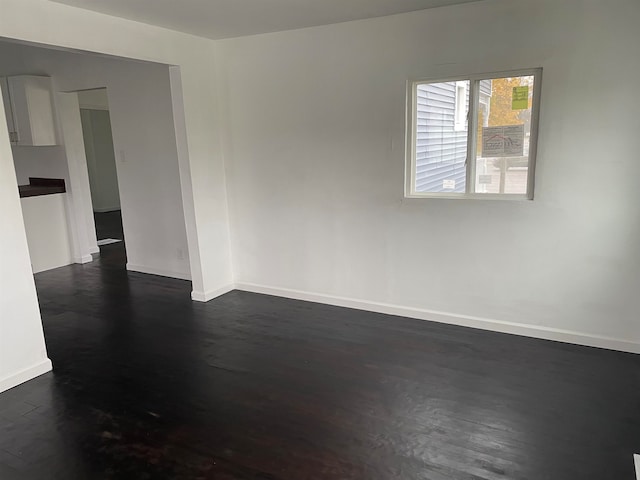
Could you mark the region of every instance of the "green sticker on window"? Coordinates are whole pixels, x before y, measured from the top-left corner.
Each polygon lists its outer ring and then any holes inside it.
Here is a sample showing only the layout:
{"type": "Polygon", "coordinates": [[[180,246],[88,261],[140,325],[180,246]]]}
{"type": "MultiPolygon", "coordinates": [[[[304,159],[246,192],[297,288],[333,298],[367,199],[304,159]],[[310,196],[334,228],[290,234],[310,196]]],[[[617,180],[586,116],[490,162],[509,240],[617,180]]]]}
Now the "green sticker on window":
{"type": "Polygon", "coordinates": [[[512,104],[512,110],[529,109],[529,86],[520,86],[518,87],[513,87],[512,104]]]}

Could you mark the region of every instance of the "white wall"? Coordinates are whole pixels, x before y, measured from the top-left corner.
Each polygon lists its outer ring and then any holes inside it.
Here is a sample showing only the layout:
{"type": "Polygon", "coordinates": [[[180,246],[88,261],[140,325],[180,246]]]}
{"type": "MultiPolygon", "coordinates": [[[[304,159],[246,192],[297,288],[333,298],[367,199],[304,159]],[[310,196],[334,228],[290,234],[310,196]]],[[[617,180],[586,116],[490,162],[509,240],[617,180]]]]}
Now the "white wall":
{"type": "MultiPolygon", "coordinates": [[[[19,146],[12,146],[14,164],[18,185],[29,184],[29,177],[64,178],[67,192],[65,199],[68,222],[66,227],[72,240],[72,261],[78,263],[87,263],[92,261],[91,253],[99,253],[88,185],[87,166],[84,151],[79,113],[76,100],[74,105],[68,106],[68,99],[61,100],[59,96],[68,94],[53,95],[56,108],[55,116],[58,145],[41,147],[19,146]],[[79,133],[79,148],[74,144],[74,131],[79,133]],[[58,118],[65,117],[64,129],[58,118]],[[62,103],[66,104],[64,109],[62,103]]],[[[0,71],[14,71],[17,60],[21,66],[22,60],[4,54],[11,51],[6,45],[0,44],[0,71]]]]}
{"type": "Polygon", "coordinates": [[[91,187],[91,195],[94,212],[106,212],[120,209],[120,203],[114,147],[109,113],[107,109],[93,109],[81,108],[81,114],[83,134],[91,187]]]}
{"type": "Polygon", "coordinates": [[[86,90],[78,92],[78,99],[81,109],[90,109],[107,110],[109,109],[108,102],[108,96],[106,88],[99,88],[101,89],[86,90]]]}
{"type": "Polygon", "coordinates": [[[640,100],[635,79],[640,75],[640,4],[635,0],[603,1],[587,0],[488,1],[369,20],[216,42],[226,128],[224,146],[229,184],[235,278],[243,288],[539,336],[640,351],[640,249],[640,164],[635,140],[640,129],[640,100]],[[544,67],[536,191],[534,202],[403,199],[406,80],[534,67],[544,67]]]}
{"type": "MultiPolygon", "coordinates": [[[[180,181],[187,226],[187,235],[194,298],[206,300],[228,289],[232,281],[229,247],[229,236],[224,167],[219,140],[219,124],[214,87],[213,49],[210,41],[159,28],[83,10],[44,0],[0,0],[0,37],[19,41],[46,44],[62,49],[74,49],[162,63],[170,65],[171,110],[159,107],[179,127],[173,135],[180,147],[178,153],[180,181]]],[[[1,345],[0,379],[8,378],[7,382],[0,384],[0,391],[34,376],[22,373],[45,359],[38,309],[28,258],[27,247],[5,124],[0,126],[0,190],[3,225],[12,232],[2,237],[0,245],[2,307],[0,319],[1,345]],[[21,323],[15,325],[15,317],[23,319],[21,323]]],[[[69,79],[68,85],[81,90],[80,82],[69,79]]],[[[85,69],[78,78],[85,79],[92,73],[85,69]]],[[[131,87],[148,87],[137,83],[131,87]]]]}
{"type": "Polygon", "coordinates": [[[0,103],[0,182],[0,223],[2,227],[0,238],[0,392],[45,372],[51,370],[51,363],[47,357],[35,287],[30,264],[30,260],[17,185],[14,171],[3,106],[0,103]]]}
{"type": "Polygon", "coordinates": [[[21,198],[21,202],[23,217],[29,250],[30,260],[33,272],[36,273],[72,264],[72,254],[71,239],[69,235],[65,193],[59,194],[21,198]]]}
{"type": "Polygon", "coordinates": [[[68,173],[66,195],[68,207],[70,233],[72,238],[74,261],[78,263],[87,263],[93,260],[91,254],[99,252],[96,237],[96,230],[93,215],[89,185],[88,169],[84,145],[78,98],[77,93],[55,93],[55,102],[56,116],[59,121],[59,137],[64,146],[65,156],[65,164],[68,173]]]}
{"type": "Polygon", "coordinates": [[[106,212],[120,209],[120,204],[115,157],[109,112],[107,91],[102,89],[78,91],[78,98],[81,110],[82,125],[89,175],[93,208],[94,212],[106,212]]]}
{"type": "Polygon", "coordinates": [[[31,147],[25,146],[12,146],[11,148],[13,153],[14,163],[18,185],[24,185],[29,183],[29,177],[64,178],[66,179],[68,175],[65,151],[63,146],[60,145],[56,146],[31,147]]]}
{"type": "Polygon", "coordinates": [[[116,164],[109,113],[107,109],[91,109],[81,108],[81,114],[82,126],[91,191],[92,204],[94,212],[108,212],[120,209],[120,204],[116,164]]]}
{"type": "MultiPolygon", "coordinates": [[[[117,153],[117,176],[119,180],[123,226],[127,247],[128,267],[133,270],[162,274],[179,278],[190,278],[189,259],[172,112],[168,66],[137,62],[9,44],[0,44],[0,70],[7,75],[29,72],[43,72],[52,77],[54,91],[72,91],[107,85],[109,90],[114,149],[117,153]]],[[[99,202],[93,206],[97,211],[118,208],[118,204],[112,205],[114,196],[100,188],[97,195],[99,202]]],[[[41,163],[29,162],[29,166],[38,166],[28,173],[32,176],[39,176],[40,166],[60,158],[41,158],[41,163]]],[[[33,155],[42,156],[35,148],[25,149],[33,155]]],[[[16,170],[25,171],[20,166],[20,159],[16,158],[16,170]]],[[[115,171],[109,178],[116,184],[115,171]]]]}

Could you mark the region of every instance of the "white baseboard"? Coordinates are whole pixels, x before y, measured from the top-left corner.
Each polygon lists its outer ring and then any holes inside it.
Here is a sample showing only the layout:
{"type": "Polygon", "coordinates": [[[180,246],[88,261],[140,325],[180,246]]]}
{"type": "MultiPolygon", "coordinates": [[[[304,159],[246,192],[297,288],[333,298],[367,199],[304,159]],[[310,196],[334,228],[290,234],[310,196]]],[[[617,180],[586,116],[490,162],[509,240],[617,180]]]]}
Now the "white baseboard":
{"type": "Polygon", "coordinates": [[[47,358],[47,359],[37,364],[0,379],[0,393],[23,383],[52,370],[52,362],[47,358]]]}
{"type": "Polygon", "coordinates": [[[193,301],[203,302],[207,302],[213,299],[223,295],[235,289],[235,285],[231,284],[224,287],[218,289],[205,292],[197,291],[192,291],[191,296],[193,301]]]}
{"type": "Polygon", "coordinates": [[[457,314],[361,300],[283,288],[272,287],[247,283],[237,283],[235,287],[239,290],[319,303],[417,319],[493,331],[567,343],[640,354],[640,343],[632,342],[627,340],[595,335],[560,329],[457,314]]]}
{"type": "Polygon", "coordinates": [[[93,258],[91,254],[87,254],[80,257],[74,257],[73,259],[73,263],[80,264],[84,264],[89,263],[93,261],[93,258]]]}
{"type": "Polygon", "coordinates": [[[113,207],[93,208],[94,213],[104,213],[121,210],[121,207],[119,206],[115,206],[113,207]]]}
{"type": "Polygon", "coordinates": [[[130,271],[161,276],[180,279],[185,280],[191,280],[191,277],[189,273],[176,272],[157,268],[153,267],[149,267],[137,264],[127,263],[125,268],[130,271]]]}
{"type": "Polygon", "coordinates": [[[85,103],[81,103],[80,105],[80,109],[95,110],[109,111],[109,110],[108,106],[100,105],[94,105],[85,103]]]}
{"type": "Polygon", "coordinates": [[[96,254],[100,253],[100,250],[96,243],[96,246],[93,246],[89,248],[89,254],[96,254]]]}

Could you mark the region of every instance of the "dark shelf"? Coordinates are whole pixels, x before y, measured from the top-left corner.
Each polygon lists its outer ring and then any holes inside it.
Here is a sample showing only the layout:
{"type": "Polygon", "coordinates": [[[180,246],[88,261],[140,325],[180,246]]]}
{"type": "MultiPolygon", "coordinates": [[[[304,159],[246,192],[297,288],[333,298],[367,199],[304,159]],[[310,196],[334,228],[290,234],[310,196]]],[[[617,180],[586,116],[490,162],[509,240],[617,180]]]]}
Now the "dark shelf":
{"type": "Polygon", "coordinates": [[[19,185],[19,194],[20,198],[56,194],[66,192],[65,183],[64,179],[55,179],[47,178],[29,177],[29,185],[19,185]]]}

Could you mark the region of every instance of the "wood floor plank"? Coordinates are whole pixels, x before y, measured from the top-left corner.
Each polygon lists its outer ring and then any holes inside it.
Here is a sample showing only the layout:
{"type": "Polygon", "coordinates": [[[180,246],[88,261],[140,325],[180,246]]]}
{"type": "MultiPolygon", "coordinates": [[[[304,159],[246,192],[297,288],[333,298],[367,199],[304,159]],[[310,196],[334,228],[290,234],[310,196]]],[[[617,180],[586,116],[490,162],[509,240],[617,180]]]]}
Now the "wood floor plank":
{"type": "MultiPolygon", "coordinates": [[[[91,264],[70,266],[35,275],[47,344],[54,371],[0,395],[0,479],[236,479],[490,480],[501,479],[615,480],[634,479],[633,453],[640,451],[640,356],[235,291],[206,304],[191,303],[189,282],[125,271],[125,242],[101,247],[101,259],[91,264]]],[[[101,231],[119,239],[118,216],[106,213],[101,231]]]]}

